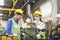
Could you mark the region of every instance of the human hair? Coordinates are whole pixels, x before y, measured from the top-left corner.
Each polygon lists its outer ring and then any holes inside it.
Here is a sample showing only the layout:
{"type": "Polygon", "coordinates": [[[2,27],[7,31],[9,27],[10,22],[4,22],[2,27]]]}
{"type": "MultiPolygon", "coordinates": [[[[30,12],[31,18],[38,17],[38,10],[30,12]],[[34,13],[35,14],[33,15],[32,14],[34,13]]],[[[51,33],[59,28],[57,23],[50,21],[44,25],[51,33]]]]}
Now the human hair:
{"type": "Polygon", "coordinates": [[[14,14],[21,15],[23,14],[17,12],[14,14]]]}
{"type": "Polygon", "coordinates": [[[40,20],[42,23],[42,19],[40,14],[40,20]]]}

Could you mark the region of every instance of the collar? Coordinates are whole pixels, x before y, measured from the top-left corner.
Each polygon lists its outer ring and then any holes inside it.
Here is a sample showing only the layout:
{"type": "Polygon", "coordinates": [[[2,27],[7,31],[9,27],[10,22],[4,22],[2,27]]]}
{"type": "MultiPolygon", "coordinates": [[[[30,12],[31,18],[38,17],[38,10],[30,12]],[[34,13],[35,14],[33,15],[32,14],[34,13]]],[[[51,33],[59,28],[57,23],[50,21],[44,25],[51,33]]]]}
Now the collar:
{"type": "Polygon", "coordinates": [[[38,21],[34,21],[33,22],[37,24],[35,25],[38,25],[42,23],[41,21],[36,22],[38,21]]]}

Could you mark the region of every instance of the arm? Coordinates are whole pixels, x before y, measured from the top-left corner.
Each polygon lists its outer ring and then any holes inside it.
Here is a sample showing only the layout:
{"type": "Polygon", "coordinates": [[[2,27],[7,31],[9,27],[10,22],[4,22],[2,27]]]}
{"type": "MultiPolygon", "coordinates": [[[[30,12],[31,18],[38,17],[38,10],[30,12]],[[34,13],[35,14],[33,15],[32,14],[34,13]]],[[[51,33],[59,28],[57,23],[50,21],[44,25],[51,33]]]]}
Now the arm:
{"type": "Polygon", "coordinates": [[[7,22],[7,26],[6,31],[8,34],[8,35],[12,35],[11,31],[12,25],[12,20],[8,20],[7,22]]]}

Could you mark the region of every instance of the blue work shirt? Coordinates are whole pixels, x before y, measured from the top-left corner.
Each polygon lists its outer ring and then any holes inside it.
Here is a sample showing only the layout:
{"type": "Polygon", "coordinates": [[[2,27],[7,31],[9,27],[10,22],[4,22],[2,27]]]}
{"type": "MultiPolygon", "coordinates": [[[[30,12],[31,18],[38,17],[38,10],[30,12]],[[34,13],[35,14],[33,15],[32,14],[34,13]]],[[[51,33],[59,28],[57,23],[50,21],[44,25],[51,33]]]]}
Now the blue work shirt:
{"type": "MultiPolygon", "coordinates": [[[[11,28],[12,30],[12,19],[11,19],[7,21],[7,25],[6,32],[9,34],[7,35],[12,35],[11,28]]],[[[16,23],[18,23],[18,20],[15,18],[13,18],[16,23]]]]}

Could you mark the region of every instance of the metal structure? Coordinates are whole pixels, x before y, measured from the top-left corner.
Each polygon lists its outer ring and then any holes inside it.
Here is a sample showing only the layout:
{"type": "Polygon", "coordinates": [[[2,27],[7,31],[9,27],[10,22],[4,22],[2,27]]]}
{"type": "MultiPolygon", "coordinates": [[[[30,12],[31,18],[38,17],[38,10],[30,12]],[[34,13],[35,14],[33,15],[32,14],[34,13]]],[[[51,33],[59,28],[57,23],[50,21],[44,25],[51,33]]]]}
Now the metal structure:
{"type": "Polygon", "coordinates": [[[18,1],[19,0],[12,0],[13,4],[12,8],[0,8],[0,10],[3,10],[1,11],[5,10],[9,11],[9,14],[11,14],[11,11],[17,10],[14,8],[16,4],[18,1]]]}
{"type": "MultiPolygon", "coordinates": [[[[3,15],[2,15],[2,19],[4,19],[5,21],[6,17],[7,17],[8,20],[9,16],[11,16],[12,12],[14,12],[14,10],[19,9],[22,3],[20,1],[22,0],[11,0],[9,1],[9,0],[4,0],[4,5],[2,7],[0,7],[0,11],[2,11],[2,13],[3,15]],[[11,2],[10,4],[9,2],[11,2]],[[20,3],[21,3],[21,4],[20,3]],[[11,7],[10,7],[11,6],[11,7]],[[19,7],[18,6],[19,6],[19,7]]],[[[1,6],[1,5],[0,6],[1,6]]]]}

